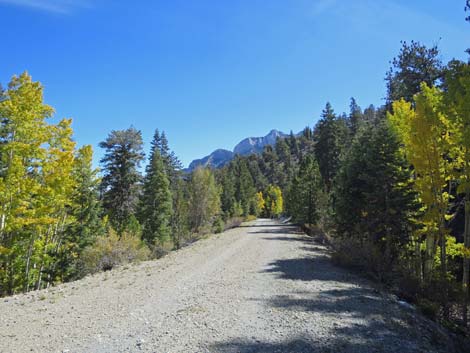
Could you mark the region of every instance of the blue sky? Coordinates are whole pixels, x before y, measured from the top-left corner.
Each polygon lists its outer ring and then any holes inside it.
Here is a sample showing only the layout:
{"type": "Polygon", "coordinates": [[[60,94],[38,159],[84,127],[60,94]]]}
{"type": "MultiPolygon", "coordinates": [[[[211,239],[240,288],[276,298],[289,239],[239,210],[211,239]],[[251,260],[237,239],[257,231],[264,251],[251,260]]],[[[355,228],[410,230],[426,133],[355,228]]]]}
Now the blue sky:
{"type": "Polygon", "coordinates": [[[123,129],[132,125],[142,130],[147,149],[155,127],[166,131],[172,148],[186,165],[193,159],[205,156],[217,147],[230,149],[244,137],[264,135],[274,128],[284,131],[298,131],[317,120],[326,101],[330,101],[337,112],[347,111],[351,95],[364,107],[370,104],[380,105],[385,94],[384,76],[390,61],[398,52],[401,40],[416,40],[428,45],[439,44],[444,62],[452,58],[466,59],[465,48],[470,47],[470,24],[464,21],[464,0],[288,0],[233,0],[229,1],[187,0],[120,1],[100,0],[0,0],[0,21],[2,25],[2,54],[0,69],[0,82],[5,86],[12,75],[27,71],[44,85],[46,102],[56,108],[57,117],[73,117],[76,142],[94,145],[97,161],[101,154],[97,145],[113,129],[123,129]]]}

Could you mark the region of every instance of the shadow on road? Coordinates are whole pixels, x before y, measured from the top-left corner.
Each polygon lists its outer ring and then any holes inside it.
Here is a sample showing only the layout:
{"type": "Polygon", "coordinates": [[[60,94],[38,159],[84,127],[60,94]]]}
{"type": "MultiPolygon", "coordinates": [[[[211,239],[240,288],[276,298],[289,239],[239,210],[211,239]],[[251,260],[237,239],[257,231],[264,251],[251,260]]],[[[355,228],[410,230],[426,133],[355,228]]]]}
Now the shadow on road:
{"type": "MultiPolygon", "coordinates": [[[[281,228],[277,228],[272,227],[269,229],[265,229],[250,231],[247,233],[252,234],[283,234],[290,235],[288,234],[296,235],[300,236],[303,239],[308,238],[298,227],[290,225],[291,226],[284,226],[281,228]]],[[[288,238],[284,239],[287,240],[298,240],[292,237],[292,239],[288,238]]],[[[271,239],[275,240],[278,238],[273,238],[271,239]]]]}
{"type": "MultiPolygon", "coordinates": [[[[272,241],[270,240],[285,241],[295,241],[302,242],[310,244],[312,244],[312,239],[306,236],[294,236],[296,237],[288,236],[277,236],[275,237],[264,237],[261,239],[272,241]]],[[[274,232],[249,232],[253,234],[256,233],[269,235],[267,234],[274,234],[279,233],[288,235],[287,234],[289,233],[283,232],[278,232],[272,231],[274,232]]],[[[300,233],[296,233],[298,232],[294,231],[293,232],[288,234],[302,234],[300,233]]]]}
{"type": "MultiPolygon", "coordinates": [[[[348,318],[354,317],[363,319],[378,318],[383,319],[383,298],[372,289],[356,288],[352,289],[330,290],[322,291],[320,295],[314,295],[307,293],[297,293],[293,295],[280,295],[264,301],[272,307],[300,312],[312,312],[341,315],[346,314],[348,318]]],[[[387,317],[392,318],[393,314],[387,317]]]]}
{"type": "Polygon", "coordinates": [[[310,328],[299,322],[299,326],[301,334],[293,337],[278,336],[273,329],[272,338],[268,342],[259,340],[254,337],[250,339],[237,339],[220,342],[211,346],[210,351],[224,353],[276,353],[341,352],[357,353],[382,352],[392,353],[445,352],[455,352],[454,343],[427,324],[426,325],[413,314],[405,314],[392,306],[384,307],[384,302],[380,295],[371,289],[357,287],[345,289],[322,291],[319,296],[309,292],[298,292],[269,299],[252,299],[262,302],[278,311],[286,310],[299,313],[312,312],[321,313],[322,321],[320,330],[315,330],[315,323],[310,323],[310,328]]]}
{"type": "Polygon", "coordinates": [[[214,346],[211,351],[215,352],[228,353],[288,353],[286,352],[295,353],[318,352],[326,352],[320,348],[316,348],[309,342],[299,338],[300,339],[295,339],[278,343],[262,342],[257,341],[253,342],[245,341],[237,341],[237,340],[221,343],[214,346]]]}
{"type": "Polygon", "coordinates": [[[314,280],[325,281],[337,281],[350,280],[352,277],[340,269],[330,265],[330,258],[325,254],[321,254],[314,257],[307,256],[307,257],[291,259],[283,259],[277,260],[269,264],[269,268],[262,271],[264,272],[276,274],[277,278],[290,280],[303,281],[310,281],[314,280]]]}
{"type": "Polygon", "coordinates": [[[383,343],[379,342],[359,341],[361,340],[351,341],[349,337],[337,336],[330,339],[321,341],[313,338],[297,338],[288,340],[284,340],[280,342],[270,342],[234,340],[217,344],[211,347],[211,352],[224,353],[333,353],[344,352],[367,353],[390,352],[398,352],[402,353],[411,352],[423,352],[418,350],[383,350],[383,343]]]}
{"type": "Polygon", "coordinates": [[[298,227],[291,224],[286,224],[280,223],[278,224],[271,224],[245,225],[240,225],[239,228],[268,228],[285,227],[296,227],[296,228],[298,227]]]}
{"type": "Polygon", "coordinates": [[[230,353],[269,353],[273,352],[286,353],[329,352],[454,352],[450,339],[439,334],[439,330],[433,328],[432,324],[424,322],[416,313],[400,310],[397,304],[392,304],[362,278],[334,265],[331,261],[328,249],[314,242],[312,238],[307,236],[290,236],[299,232],[298,228],[290,226],[279,229],[268,229],[251,233],[284,233],[286,236],[269,236],[262,238],[271,241],[301,242],[301,256],[295,258],[279,259],[270,263],[261,273],[273,275],[280,279],[292,281],[291,290],[276,296],[251,298],[264,306],[275,309],[275,312],[293,312],[295,317],[301,317],[307,313],[315,313],[321,321],[321,329],[317,330],[312,322],[307,327],[299,321],[299,330],[297,336],[280,336],[273,332],[271,340],[258,340],[254,337],[240,338],[217,343],[210,348],[211,352],[230,353]]]}

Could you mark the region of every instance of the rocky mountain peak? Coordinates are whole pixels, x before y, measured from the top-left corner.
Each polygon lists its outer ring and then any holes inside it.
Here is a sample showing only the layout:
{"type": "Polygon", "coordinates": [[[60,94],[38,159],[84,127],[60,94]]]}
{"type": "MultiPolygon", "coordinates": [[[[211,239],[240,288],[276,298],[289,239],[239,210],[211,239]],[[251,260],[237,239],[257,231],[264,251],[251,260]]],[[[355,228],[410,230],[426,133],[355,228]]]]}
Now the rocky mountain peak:
{"type": "Polygon", "coordinates": [[[234,147],[233,152],[225,149],[217,149],[209,155],[203,158],[192,161],[187,169],[188,173],[199,166],[210,166],[216,168],[221,168],[231,160],[238,154],[243,156],[255,153],[261,153],[266,145],[274,145],[278,137],[287,137],[288,135],[273,128],[268,134],[262,137],[249,137],[244,139],[234,147]]]}

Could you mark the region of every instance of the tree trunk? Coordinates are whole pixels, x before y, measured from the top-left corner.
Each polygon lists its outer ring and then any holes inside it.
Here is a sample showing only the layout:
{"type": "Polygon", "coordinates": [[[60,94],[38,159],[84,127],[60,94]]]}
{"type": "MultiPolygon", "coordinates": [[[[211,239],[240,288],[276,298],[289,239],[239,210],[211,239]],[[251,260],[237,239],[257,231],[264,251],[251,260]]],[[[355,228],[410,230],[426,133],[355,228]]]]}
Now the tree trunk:
{"type": "Polygon", "coordinates": [[[444,228],[444,221],[445,220],[441,219],[439,227],[439,232],[441,247],[440,251],[441,269],[441,279],[444,285],[443,292],[443,315],[445,320],[448,320],[449,316],[448,297],[447,273],[447,268],[446,245],[446,236],[444,228]]]}
{"type": "Polygon", "coordinates": [[[425,282],[429,281],[432,274],[433,269],[434,265],[434,259],[436,252],[436,235],[434,234],[427,234],[426,239],[426,247],[425,254],[424,267],[424,271],[423,275],[425,282]]]}
{"type": "Polygon", "coordinates": [[[415,258],[414,269],[415,275],[416,277],[419,281],[421,283],[423,279],[422,267],[422,263],[421,248],[420,243],[418,239],[414,239],[414,260],[415,258]]]}
{"type": "Polygon", "coordinates": [[[49,236],[52,230],[51,228],[52,226],[50,225],[45,235],[45,238],[43,252],[39,269],[37,285],[36,286],[36,290],[40,290],[41,288],[42,280],[42,276],[44,268],[44,258],[46,254],[46,248],[48,244],[49,238],[49,236]]]}
{"type": "Polygon", "coordinates": [[[470,292],[470,257],[468,253],[470,249],[470,194],[467,192],[465,203],[465,218],[464,241],[465,251],[464,255],[463,266],[463,278],[462,282],[463,288],[463,307],[462,313],[464,326],[468,326],[468,308],[470,292]]]}
{"type": "Polygon", "coordinates": [[[34,241],[34,233],[32,233],[31,236],[28,248],[28,251],[26,265],[26,269],[25,273],[26,283],[24,290],[26,292],[30,291],[29,290],[29,278],[30,264],[31,260],[32,252],[34,241]]]}

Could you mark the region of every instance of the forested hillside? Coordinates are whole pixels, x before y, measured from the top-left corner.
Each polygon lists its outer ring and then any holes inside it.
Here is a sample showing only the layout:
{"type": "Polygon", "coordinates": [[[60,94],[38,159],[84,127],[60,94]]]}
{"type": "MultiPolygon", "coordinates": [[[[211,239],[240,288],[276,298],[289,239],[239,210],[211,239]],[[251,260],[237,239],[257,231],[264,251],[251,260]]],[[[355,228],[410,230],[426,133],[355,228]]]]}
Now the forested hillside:
{"type": "Polygon", "coordinates": [[[261,154],[238,155],[221,169],[198,168],[187,175],[164,134],[156,128],[148,157],[144,155],[142,133],[135,128],[111,131],[99,145],[104,151],[99,170],[92,167],[92,146],[76,146],[70,118],[51,124],[54,109],[43,101],[43,86],[26,72],[13,77],[1,94],[0,109],[0,292],[2,296],[44,288],[133,261],[160,257],[211,232],[220,232],[249,218],[285,216],[309,230],[323,233],[332,246],[339,264],[361,270],[390,288],[401,297],[418,305],[425,314],[447,325],[464,330],[468,323],[470,268],[470,64],[456,60],[441,62],[438,48],[425,46],[418,42],[404,43],[386,76],[387,94],[385,106],[363,108],[351,97],[349,113],[337,114],[328,102],[318,121],[300,134],[278,139],[274,146],[267,145],[261,154]]]}

